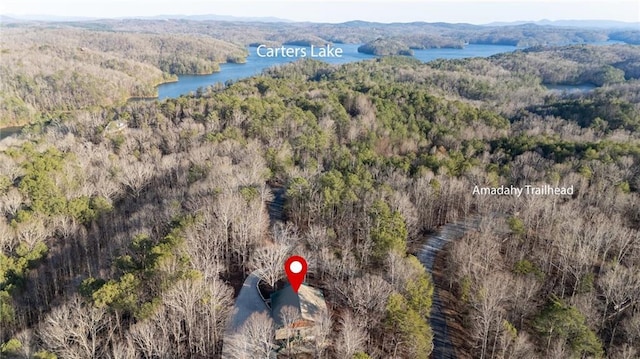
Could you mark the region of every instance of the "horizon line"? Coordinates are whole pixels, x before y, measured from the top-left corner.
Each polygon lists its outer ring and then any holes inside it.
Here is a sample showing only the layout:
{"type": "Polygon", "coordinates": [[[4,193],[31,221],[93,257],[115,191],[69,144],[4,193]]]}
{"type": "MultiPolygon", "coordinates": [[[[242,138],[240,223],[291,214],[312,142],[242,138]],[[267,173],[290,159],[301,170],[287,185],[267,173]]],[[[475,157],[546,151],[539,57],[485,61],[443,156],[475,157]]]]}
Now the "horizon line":
{"type": "Polygon", "coordinates": [[[104,16],[106,17],[75,15],[69,16],[61,15],[39,14],[5,14],[0,12],[0,17],[16,20],[46,22],[64,22],[114,20],[140,20],[144,21],[165,20],[176,20],[180,19],[189,21],[200,22],[206,21],[241,22],[257,22],[290,23],[335,24],[343,24],[351,22],[360,22],[376,24],[407,24],[418,23],[433,24],[476,25],[481,26],[492,25],[496,26],[505,25],[515,25],[534,24],[542,22],[547,22],[551,24],[565,22],[586,22],[613,23],[629,25],[640,25],[640,21],[627,21],[611,19],[590,19],[566,18],[555,20],[551,20],[547,18],[543,18],[535,20],[529,19],[505,20],[486,22],[468,22],[462,21],[458,22],[444,21],[412,20],[414,21],[391,21],[387,22],[366,20],[356,18],[344,21],[321,21],[295,20],[273,16],[249,16],[223,15],[213,13],[193,14],[189,15],[185,14],[171,13],[152,15],[104,16]],[[221,19],[193,19],[199,17],[207,17],[205,16],[218,17],[221,19]],[[265,19],[270,21],[260,21],[265,19]]]}

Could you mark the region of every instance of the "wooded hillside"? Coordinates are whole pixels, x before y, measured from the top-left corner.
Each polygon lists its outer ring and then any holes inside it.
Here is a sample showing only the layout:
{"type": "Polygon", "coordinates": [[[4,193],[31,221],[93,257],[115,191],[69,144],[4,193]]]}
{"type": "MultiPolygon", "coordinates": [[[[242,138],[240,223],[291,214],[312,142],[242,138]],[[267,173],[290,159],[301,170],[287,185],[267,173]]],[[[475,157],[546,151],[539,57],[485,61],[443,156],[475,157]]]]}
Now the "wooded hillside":
{"type": "MultiPolygon", "coordinates": [[[[195,96],[77,111],[35,122],[21,138],[0,141],[0,334],[2,355],[21,358],[220,358],[223,334],[239,278],[296,252],[309,261],[309,282],[324,291],[332,317],[318,330],[316,343],[292,343],[320,358],[429,358],[432,336],[428,322],[434,285],[414,255],[427,234],[450,221],[480,217],[481,227],[448,248],[445,267],[465,331],[466,345],[458,354],[481,358],[633,358],[640,353],[640,166],[638,50],[636,46],[574,47],[512,53],[489,58],[421,63],[406,57],[391,57],[338,66],[307,60],[272,69],[257,77],[201,91],[195,96]],[[476,184],[487,186],[541,184],[575,187],[574,196],[473,196],[476,184]],[[590,81],[601,68],[614,74],[599,88],[582,94],[552,94],[541,83],[590,81]],[[270,230],[265,203],[273,196],[272,185],[286,188],[285,223],[270,230]]],[[[273,325],[263,317],[265,331],[245,331],[238,357],[257,357],[261,346],[272,344],[273,325]]]]}
{"type": "Polygon", "coordinates": [[[26,122],[42,113],[51,114],[55,112],[118,104],[131,97],[156,97],[156,84],[176,79],[175,74],[192,73],[210,73],[219,69],[218,64],[222,62],[241,61],[246,57],[246,50],[240,46],[203,36],[165,35],[84,30],[65,26],[42,26],[23,28],[2,28],[0,47],[2,58],[0,62],[0,126],[26,122]]]}
{"type": "MultiPolygon", "coordinates": [[[[10,23],[2,26],[0,74],[4,80],[0,83],[0,126],[26,123],[30,118],[44,113],[50,116],[60,111],[118,104],[131,97],[155,97],[155,85],[175,79],[175,74],[202,74],[217,71],[219,62],[243,62],[247,55],[246,46],[259,43],[276,45],[285,44],[366,43],[361,48],[363,52],[381,55],[410,55],[412,50],[439,47],[461,47],[466,43],[515,45],[523,47],[587,43],[612,39],[636,44],[639,31],[620,31],[597,29],[562,28],[529,24],[514,26],[479,26],[464,24],[422,23],[400,24],[380,24],[355,21],[339,24],[257,23],[173,20],[101,20],[84,22],[54,23],[10,23]]],[[[619,75],[602,67],[593,83],[601,84],[619,75]]],[[[637,75],[637,67],[633,71],[637,75]]]]}

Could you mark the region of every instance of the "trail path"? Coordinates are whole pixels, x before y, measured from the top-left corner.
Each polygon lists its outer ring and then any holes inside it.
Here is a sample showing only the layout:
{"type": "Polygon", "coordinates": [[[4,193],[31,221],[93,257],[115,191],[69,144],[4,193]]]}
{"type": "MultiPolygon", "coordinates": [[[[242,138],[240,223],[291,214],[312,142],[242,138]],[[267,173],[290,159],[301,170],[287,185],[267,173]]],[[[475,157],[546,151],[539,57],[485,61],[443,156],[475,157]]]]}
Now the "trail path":
{"type": "MultiPolygon", "coordinates": [[[[418,253],[418,258],[430,274],[433,274],[435,260],[437,255],[447,243],[460,239],[466,232],[477,228],[478,224],[478,219],[468,219],[468,220],[450,223],[443,226],[434,234],[429,236],[419,252],[418,253]]],[[[455,359],[456,357],[454,348],[452,344],[446,318],[444,314],[443,306],[438,293],[438,287],[436,286],[433,296],[433,300],[430,318],[430,325],[434,333],[434,347],[431,357],[435,359],[455,359]]]]}

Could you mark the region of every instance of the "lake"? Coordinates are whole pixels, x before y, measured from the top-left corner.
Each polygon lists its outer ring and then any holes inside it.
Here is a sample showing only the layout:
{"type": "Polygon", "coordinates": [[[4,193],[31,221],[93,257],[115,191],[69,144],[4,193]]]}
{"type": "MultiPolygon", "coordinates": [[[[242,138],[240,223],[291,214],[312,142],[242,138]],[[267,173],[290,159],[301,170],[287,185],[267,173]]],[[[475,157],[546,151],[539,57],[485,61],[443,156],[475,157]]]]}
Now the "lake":
{"type": "MultiPolygon", "coordinates": [[[[158,86],[158,99],[173,98],[195,91],[199,88],[213,85],[217,83],[224,83],[229,80],[235,81],[262,73],[263,69],[282,64],[297,61],[300,57],[285,57],[280,55],[272,57],[258,57],[256,47],[251,47],[247,49],[250,54],[244,64],[229,63],[220,65],[220,72],[208,75],[181,75],[177,82],[162,84],[158,86]]],[[[462,49],[454,49],[446,48],[436,49],[414,50],[414,57],[423,62],[427,62],[437,59],[454,59],[474,57],[487,57],[498,53],[511,52],[518,48],[514,46],[469,44],[462,49]]],[[[340,64],[376,58],[376,56],[356,52],[360,44],[335,44],[334,47],[342,49],[342,57],[335,57],[318,59],[333,64],[340,64]]],[[[310,47],[296,46],[286,46],[287,48],[304,49],[310,55],[310,47]]]]}
{"type": "Polygon", "coordinates": [[[488,57],[500,53],[512,52],[516,50],[517,46],[497,45],[469,44],[462,49],[444,48],[436,49],[414,50],[414,57],[423,62],[429,62],[438,59],[455,59],[475,57],[488,57]]]}
{"type": "Polygon", "coordinates": [[[585,93],[590,91],[596,88],[597,86],[590,84],[569,85],[551,84],[543,84],[547,89],[550,92],[558,94],[574,94],[585,93]]]}
{"type": "Polygon", "coordinates": [[[0,140],[1,140],[14,134],[19,134],[24,126],[10,126],[12,127],[8,127],[0,128],[0,140]]]}

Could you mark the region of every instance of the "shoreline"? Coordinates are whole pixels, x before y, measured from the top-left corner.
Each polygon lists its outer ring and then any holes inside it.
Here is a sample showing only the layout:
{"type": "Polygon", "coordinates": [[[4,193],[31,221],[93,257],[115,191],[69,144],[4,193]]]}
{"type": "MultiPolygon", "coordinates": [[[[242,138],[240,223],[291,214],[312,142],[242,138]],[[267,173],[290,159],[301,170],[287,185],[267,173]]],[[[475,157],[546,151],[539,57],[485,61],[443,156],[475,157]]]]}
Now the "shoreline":
{"type": "Polygon", "coordinates": [[[157,88],[162,85],[172,83],[176,83],[180,81],[179,76],[207,76],[222,72],[220,65],[227,64],[246,64],[246,57],[243,62],[224,62],[218,63],[218,69],[210,72],[194,73],[173,74],[177,78],[164,81],[162,81],[155,84],[153,86],[156,90],[156,96],[130,96],[126,98],[122,104],[125,104],[131,102],[149,100],[158,99],[159,95],[157,91],[157,88]]]}
{"type": "MultiPolygon", "coordinates": [[[[130,102],[150,100],[158,99],[159,95],[157,92],[158,87],[164,84],[174,83],[179,82],[179,76],[206,76],[221,72],[220,64],[246,64],[246,57],[243,62],[226,62],[218,63],[218,69],[209,73],[196,73],[174,74],[175,79],[168,79],[165,81],[160,81],[154,84],[153,86],[156,91],[156,96],[127,96],[121,101],[115,104],[115,106],[120,106],[125,105],[130,102]]],[[[13,134],[18,133],[26,126],[33,124],[33,122],[21,122],[17,123],[0,124],[0,140],[10,136],[13,134]],[[5,137],[2,133],[9,129],[13,129],[5,137]]],[[[68,112],[70,112],[83,109],[75,109],[68,112]]]]}
{"type": "Polygon", "coordinates": [[[27,124],[23,125],[12,125],[0,127],[0,141],[4,140],[6,138],[11,136],[15,134],[19,134],[25,126],[29,125],[27,124]]]}

